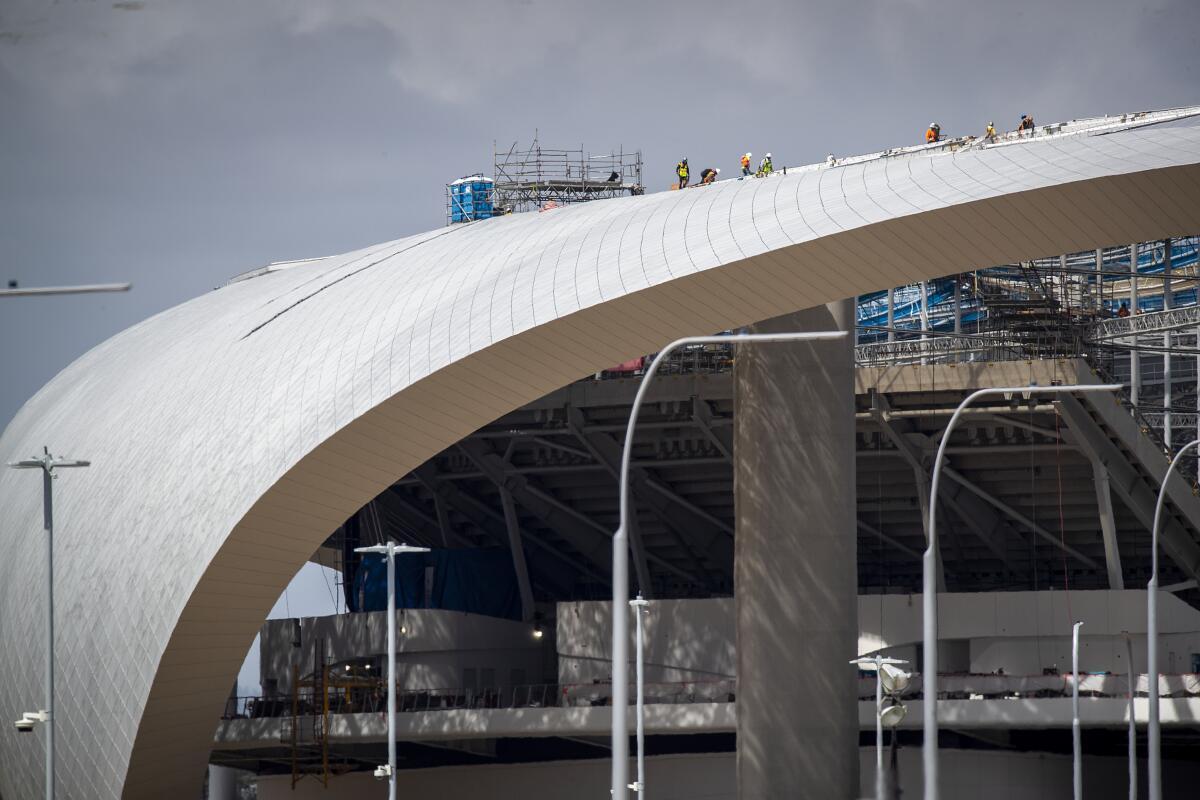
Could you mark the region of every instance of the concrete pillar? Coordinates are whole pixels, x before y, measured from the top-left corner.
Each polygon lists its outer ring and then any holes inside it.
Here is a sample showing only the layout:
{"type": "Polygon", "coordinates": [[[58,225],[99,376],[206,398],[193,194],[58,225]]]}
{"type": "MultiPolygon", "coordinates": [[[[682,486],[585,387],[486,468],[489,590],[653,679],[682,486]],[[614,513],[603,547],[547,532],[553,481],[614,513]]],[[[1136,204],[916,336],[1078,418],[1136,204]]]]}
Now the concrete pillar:
{"type": "Polygon", "coordinates": [[[237,784],[238,773],[235,769],[210,764],[208,768],[207,800],[237,800],[238,795],[237,784]]]}
{"type": "MultiPolygon", "coordinates": [[[[737,773],[739,799],[850,800],[858,797],[858,732],[855,672],[846,662],[857,654],[857,598],[854,433],[854,377],[851,338],[842,342],[740,346],[735,364],[735,583],[738,670],[737,773]]],[[[752,332],[854,330],[854,305],[846,301],[772,319],[752,326],[752,332]]]]}

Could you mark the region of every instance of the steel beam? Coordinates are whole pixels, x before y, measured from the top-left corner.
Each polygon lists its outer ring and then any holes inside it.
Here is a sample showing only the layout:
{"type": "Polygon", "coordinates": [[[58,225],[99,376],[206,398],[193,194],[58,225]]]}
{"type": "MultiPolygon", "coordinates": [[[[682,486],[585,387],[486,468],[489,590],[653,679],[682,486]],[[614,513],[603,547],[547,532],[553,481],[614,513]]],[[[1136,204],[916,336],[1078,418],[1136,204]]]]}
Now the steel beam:
{"type": "MultiPolygon", "coordinates": [[[[688,554],[700,575],[709,573],[699,555],[704,554],[712,565],[723,570],[732,571],[733,555],[732,535],[720,526],[713,523],[711,515],[694,513],[695,506],[679,497],[670,486],[654,478],[650,470],[634,464],[629,474],[634,494],[642,502],[675,534],[678,544],[688,554]],[[705,538],[699,543],[699,553],[692,545],[691,536],[704,532],[705,538]]],[[[573,407],[568,410],[569,426],[595,459],[613,475],[617,476],[621,455],[621,446],[610,434],[585,431],[586,419],[579,409],[573,407]]]]}
{"type": "MultiPolygon", "coordinates": [[[[1167,465],[1156,447],[1137,430],[1136,422],[1123,414],[1108,413],[1104,422],[1110,426],[1121,424],[1129,426],[1125,432],[1115,431],[1118,437],[1135,436],[1146,441],[1126,442],[1131,452],[1132,459],[1117,446],[1079,400],[1064,394],[1060,399],[1061,410],[1070,427],[1066,432],[1089,456],[1098,460],[1107,470],[1112,488],[1149,532],[1152,525],[1157,492],[1147,485],[1132,461],[1137,459],[1153,479],[1160,479],[1165,474],[1167,465]],[[1151,457],[1159,463],[1150,463],[1151,457]]],[[[1168,515],[1161,532],[1161,542],[1164,550],[1188,578],[1200,579],[1200,549],[1186,528],[1172,516],[1168,515]]],[[[1182,478],[1173,475],[1168,493],[1168,501],[1192,521],[1200,518],[1200,503],[1191,495],[1182,478]]]]}
{"type": "Polygon", "coordinates": [[[498,488],[508,535],[514,568],[517,578],[522,610],[522,620],[531,621],[534,616],[534,603],[528,569],[526,562],[516,507],[512,494],[507,488],[500,486],[498,488]]]}
{"type": "MultiPolygon", "coordinates": [[[[503,514],[495,510],[491,505],[450,481],[442,480],[429,461],[412,472],[430,493],[441,497],[449,509],[454,509],[471,521],[478,529],[502,546],[508,546],[507,532],[498,532],[497,527],[505,525],[503,514]]],[[[523,538],[543,551],[582,574],[602,583],[608,580],[606,574],[565,554],[560,550],[529,531],[523,531],[523,538]]]]}
{"type": "Polygon", "coordinates": [[[1123,572],[1117,538],[1117,529],[1112,504],[1108,472],[1104,464],[1097,458],[1089,454],[1092,467],[1097,501],[1105,553],[1105,560],[1110,590],[1124,590],[1123,572]]]}
{"type": "Polygon", "coordinates": [[[866,523],[861,520],[856,520],[858,528],[870,535],[875,536],[904,553],[912,557],[919,562],[921,558],[921,553],[905,545],[895,538],[890,536],[879,529],[866,523]]]}
{"type": "Polygon", "coordinates": [[[505,462],[484,441],[467,439],[460,442],[458,448],[496,487],[510,493],[512,498],[541,522],[564,539],[590,563],[602,571],[607,568],[610,539],[599,535],[562,510],[557,504],[547,502],[545,492],[532,490],[537,488],[530,477],[519,474],[512,470],[512,465],[505,462]]]}
{"type": "Polygon", "coordinates": [[[733,453],[732,432],[730,427],[724,426],[718,428],[713,426],[714,415],[707,401],[697,396],[692,396],[692,420],[700,429],[709,440],[722,454],[727,459],[732,461],[733,453]]]}

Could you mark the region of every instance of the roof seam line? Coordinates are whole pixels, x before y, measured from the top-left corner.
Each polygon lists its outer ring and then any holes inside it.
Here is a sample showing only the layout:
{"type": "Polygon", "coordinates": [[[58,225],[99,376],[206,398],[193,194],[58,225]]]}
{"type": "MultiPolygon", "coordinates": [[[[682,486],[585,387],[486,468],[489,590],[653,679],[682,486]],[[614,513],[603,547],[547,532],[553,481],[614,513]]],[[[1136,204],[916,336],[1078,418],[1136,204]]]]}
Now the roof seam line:
{"type": "Polygon", "coordinates": [[[452,228],[417,242],[402,250],[387,255],[322,286],[309,294],[293,302],[253,328],[238,340],[243,341],[266,326],[297,306],[327,289],[341,282],[392,258],[407,252],[415,248],[454,232],[465,229],[465,225],[461,227],[452,228]]]}

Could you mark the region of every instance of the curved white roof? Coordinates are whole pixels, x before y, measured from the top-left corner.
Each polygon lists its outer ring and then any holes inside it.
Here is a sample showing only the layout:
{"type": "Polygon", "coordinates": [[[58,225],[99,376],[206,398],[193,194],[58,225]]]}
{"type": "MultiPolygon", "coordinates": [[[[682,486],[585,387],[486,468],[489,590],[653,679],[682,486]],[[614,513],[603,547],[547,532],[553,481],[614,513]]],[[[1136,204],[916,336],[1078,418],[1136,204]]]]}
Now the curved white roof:
{"type": "MultiPolygon", "coordinates": [[[[658,347],[677,336],[719,330],[868,291],[997,263],[1200,230],[1200,126],[1038,139],[1020,145],[883,159],[644,196],[604,201],[448,228],[248,277],[152,317],[103,343],[69,366],[23,407],[0,438],[0,458],[7,461],[50,450],[92,460],[90,469],[69,471],[57,482],[58,728],[61,798],[155,797],[196,790],[222,704],[254,634],[286,583],[329,532],[395,479],[479,426],[573,379],[658,347]]],[[[8,715],[37,708],[41,694],[43,549],[39,482],[29,472],[0,470],[0,705],[8,715]]],[[[9,724],[0,725],[0,794],[10,800],[41,795],[41,737],[20,737],[9,724]]]]}

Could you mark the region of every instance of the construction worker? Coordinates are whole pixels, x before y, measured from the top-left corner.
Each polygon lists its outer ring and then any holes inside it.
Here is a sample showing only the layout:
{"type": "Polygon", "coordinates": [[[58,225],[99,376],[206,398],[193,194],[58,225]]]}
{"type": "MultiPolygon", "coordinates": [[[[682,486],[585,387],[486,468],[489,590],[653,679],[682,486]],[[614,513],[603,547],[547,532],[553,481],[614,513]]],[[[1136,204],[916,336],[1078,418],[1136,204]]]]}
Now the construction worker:
{"type": "Polygon", "coordinates": [[[676,172],[679,180],[678,185],[680,189],[686,188],[689,182],[689,171],[688,162],[686,157],[677,164],[676,172]]]}
{"type": "Polygon", "coordinates": [[[1023,114],[1017,130],[1018,136],[1022,136],[1022,132],[1028,130],[1031,137],[1034,133],[1034,121],[1031,115],[1023,114]]]}
{"type": "Polygon", "coordinates": [[[741,157],[741,167],[743,176],[751,176],[750,166],[752,153],[748,152],[741,157]]]}
{"type": "Polygon", "coordinates": [[[759,176],[769,176],[773,171],[773,166],[771,158],[771,153],[768,152],[760,162],[759,171],[759,176]]]}
{"type": "Polygon", "coordinates": [[[930,124],[926,132],[925,137],[927,143],[935,143],[940,141],[940,125],[935,122],[930,124]]]}
{"type": "Polygon", "coordinates": [[[989,121],[989,122],[985,130],[984,138],[990,142],[994,142],[998,136],[994,125],[994,121],[989,121]]]}
{"type": "Polygon", "coordinates": [[[720,172],[720,168],[705,168],[701,173],[701,178],[702,184],[709,184],[715,181],[717,176],[720,172]]]}

